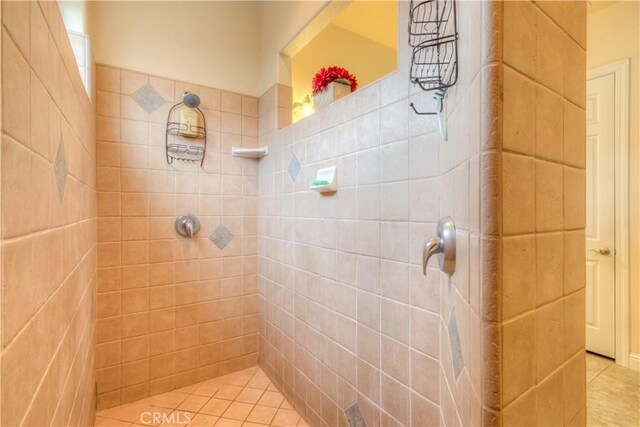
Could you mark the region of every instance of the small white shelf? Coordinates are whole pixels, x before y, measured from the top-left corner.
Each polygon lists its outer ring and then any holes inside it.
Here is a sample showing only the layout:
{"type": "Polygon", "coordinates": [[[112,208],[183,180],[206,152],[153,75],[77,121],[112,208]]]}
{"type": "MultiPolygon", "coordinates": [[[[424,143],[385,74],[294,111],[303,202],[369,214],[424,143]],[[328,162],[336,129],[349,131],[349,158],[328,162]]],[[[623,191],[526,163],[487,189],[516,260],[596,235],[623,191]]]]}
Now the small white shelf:
{"type": "Polygon", "coordinates": [[[324,168],[317,171],[316,177],[315,181],[327,181],[329,184],[317,185],[313,185],[309,188],[316,191],[322,193],[331,193],[337,191],[337,166],[331,166],[333,167],[324,168]]]}
{"type": "Polygon", "coordinates": [[[255,148],[250,148],[232,147],[232,156],[238,157],[260,159],[268,154],[268,148],[266,145],[265,147],[255,148]]]}

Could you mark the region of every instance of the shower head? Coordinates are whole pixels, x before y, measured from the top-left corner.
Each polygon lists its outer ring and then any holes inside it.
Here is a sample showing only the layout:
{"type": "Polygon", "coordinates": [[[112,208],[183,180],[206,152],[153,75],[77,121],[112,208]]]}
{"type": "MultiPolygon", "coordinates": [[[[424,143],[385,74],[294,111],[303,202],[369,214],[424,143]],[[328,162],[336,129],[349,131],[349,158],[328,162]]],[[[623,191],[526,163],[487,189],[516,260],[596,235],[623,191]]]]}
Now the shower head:
{"type": "Polygon", "coordinates": [[[195,108],[199,106],[200,104],[200,98],[195,94],[189,92],[185,92],[184,94],[183,101],[186,106],[190,108],[195,108]]]}

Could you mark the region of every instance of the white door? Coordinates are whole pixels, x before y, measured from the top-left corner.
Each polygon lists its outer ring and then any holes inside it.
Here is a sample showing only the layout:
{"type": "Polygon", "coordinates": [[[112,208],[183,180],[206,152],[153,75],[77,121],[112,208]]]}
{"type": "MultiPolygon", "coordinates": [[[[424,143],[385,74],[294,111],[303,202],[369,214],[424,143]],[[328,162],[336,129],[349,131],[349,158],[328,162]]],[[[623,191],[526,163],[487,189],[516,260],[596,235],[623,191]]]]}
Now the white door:
{"type": "Polygon", "coordinates": [[[615,76],[612,74],[587,80],[587,110],[586,173],[587,204],[586,241],[586,350],[614,358],[615,354],[615,230],[614,221],[615,191],[614,170],[615,166],[614,149],[615,115],[614,92],[615,76]]]}

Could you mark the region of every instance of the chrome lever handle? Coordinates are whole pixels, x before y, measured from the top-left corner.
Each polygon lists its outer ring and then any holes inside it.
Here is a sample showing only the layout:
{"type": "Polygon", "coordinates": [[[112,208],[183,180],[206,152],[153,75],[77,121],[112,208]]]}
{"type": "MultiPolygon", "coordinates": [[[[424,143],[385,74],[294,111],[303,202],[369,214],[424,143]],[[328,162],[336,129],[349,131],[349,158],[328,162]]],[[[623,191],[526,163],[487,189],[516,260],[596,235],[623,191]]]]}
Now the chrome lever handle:
{"type": "Polygon", "coordinates": [[[445,217],[438,222],[437,229],[437,237],[431,239],[425,243],[423,250],[423,274],[426,275],[427,264],[429,260],[434,254],[438,254],[438,263],[441,270],[450,276],[455,272],[456,254],[456,231],[454,223],[451,217],[445,217]]]}
{"type": "Polygon", "coordinates": [[[197,217],[191,214],[183,214],[176,218],[174,225],[177,233],[181,236],[186,237],[190,239],[199,231],[200,226],[200,222],[197,217]]]}
{"type": "Polygon", "coordinates": [[[426,277],[426,272],[428,260],[430,259],[432,255],[442,252],[442,243],[440,239],[436,238],[433,238],[426,242],[424,246],[422,259],[423,267],[423,273],[426,277]]]}

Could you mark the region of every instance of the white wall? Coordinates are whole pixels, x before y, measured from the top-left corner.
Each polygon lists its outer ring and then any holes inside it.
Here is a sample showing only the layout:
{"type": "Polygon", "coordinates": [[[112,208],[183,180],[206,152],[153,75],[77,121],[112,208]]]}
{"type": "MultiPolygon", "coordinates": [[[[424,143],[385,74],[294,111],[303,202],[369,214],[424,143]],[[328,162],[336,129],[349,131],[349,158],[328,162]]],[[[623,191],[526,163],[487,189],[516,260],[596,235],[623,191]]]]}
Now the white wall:
{"type": "Polygon", "coordinates": [[[140,71],[171,78],[255,96],[260,95],[258,65],[259,40],[258,27],[258,6],[257,2],[211,1],[206,2],[188,1],[183,2],[105,1],[89,2],[89,32],[92,38],[96,62],[140,71]]]}
{"type": "Polygon", "coordinates": [[[587,67],[592,68],[625,58],[630,58],[630,148],[629,152],[630,180],[629,191],[630,213],[630,281],[631,293],[630,297],[631,305],[630,309],[631,317],[631,352],[640,353],[640,197],[640,111],[639,107],[640,81],[639,69],[640,65],[640,3],[633,1],[622,1],[588,15],[587,34],[587,67]]]}

